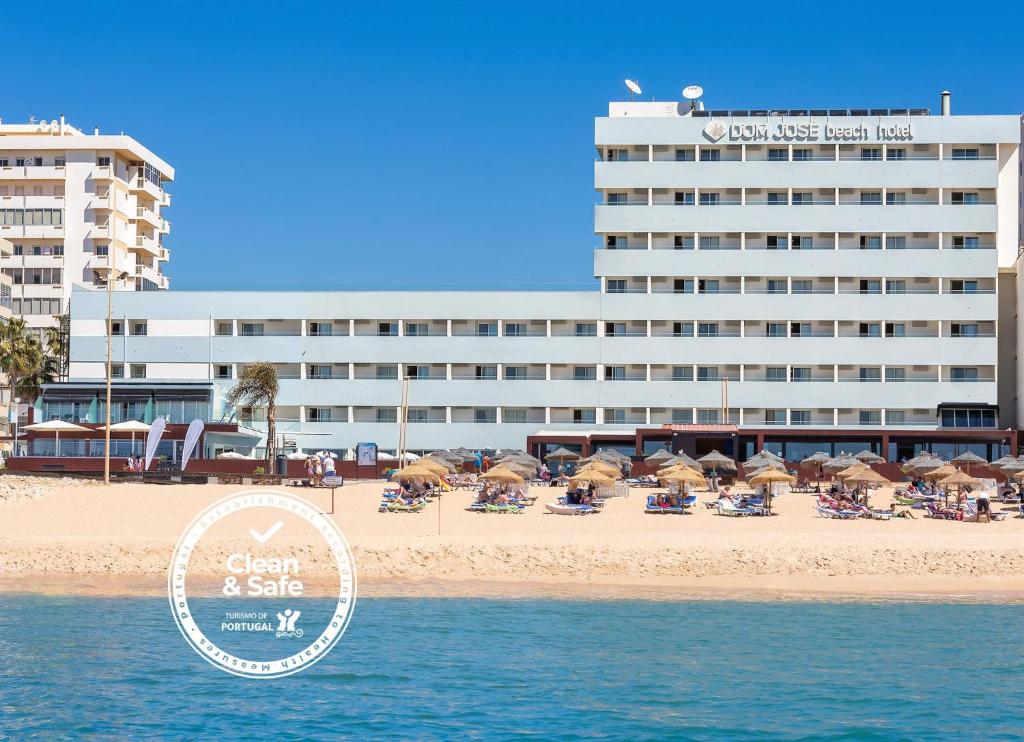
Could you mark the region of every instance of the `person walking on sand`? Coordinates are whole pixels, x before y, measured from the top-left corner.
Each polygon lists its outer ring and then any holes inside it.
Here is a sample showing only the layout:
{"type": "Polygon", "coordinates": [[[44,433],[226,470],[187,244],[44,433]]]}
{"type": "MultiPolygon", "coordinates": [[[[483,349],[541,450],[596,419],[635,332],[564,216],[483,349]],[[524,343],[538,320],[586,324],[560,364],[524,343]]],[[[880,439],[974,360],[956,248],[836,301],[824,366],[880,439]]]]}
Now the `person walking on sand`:
{"type": "Polygon", "coordinates": [[[484,474],[489,470],[490,466],[490,459],[485,453],[482,458],[481,466],[481,470],[484,474]]]}

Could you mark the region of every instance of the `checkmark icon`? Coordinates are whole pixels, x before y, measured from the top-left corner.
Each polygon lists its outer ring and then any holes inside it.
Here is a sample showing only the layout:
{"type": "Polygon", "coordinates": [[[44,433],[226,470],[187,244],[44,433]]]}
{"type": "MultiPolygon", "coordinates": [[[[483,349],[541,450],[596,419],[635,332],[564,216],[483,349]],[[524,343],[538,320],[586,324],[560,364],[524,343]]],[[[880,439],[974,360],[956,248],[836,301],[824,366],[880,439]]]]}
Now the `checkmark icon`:
{"type": "Polygon", "coordinates": [[[261,544],[264,544],[278,532],[283,526],[283,522],[279,520],[268,529],[268,530],[261,534],[254,529],[250,529],[249,533],[255,540],[261,544]]]}

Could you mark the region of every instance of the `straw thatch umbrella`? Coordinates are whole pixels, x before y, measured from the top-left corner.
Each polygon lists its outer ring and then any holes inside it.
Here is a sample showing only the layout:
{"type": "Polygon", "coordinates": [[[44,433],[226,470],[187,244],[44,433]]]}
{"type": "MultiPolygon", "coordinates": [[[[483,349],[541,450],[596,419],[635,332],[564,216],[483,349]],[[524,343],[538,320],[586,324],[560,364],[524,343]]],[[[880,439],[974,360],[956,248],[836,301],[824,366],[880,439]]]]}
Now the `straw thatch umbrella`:
{"type": "Polygon", "coordinates": [[[685,491],[687,485],[693,485],[706,486],[707,482],[703,475],[691,469],[686,468],[670,472],[660,479],[663,484],[678,484],[685,491]]]}
{"type": "Polygon", "coordinates": [[[597,486],[603,486],[613,484],[615,480],[612,477],[595,470],[589,471],[578,471],[568,480],[571,486],[576,487],[583,483],[588,483],[597,486]]]}
{"type": "Polygon", "coordinates": [[[563,447],[559,447],[559,448],[545,456],[545,460],[552,461],[577,461],[581,458],[579,454],[571,451],[563,447]]]}
{"type": "Polygon", "coordinates": [[[592,457],[601,458],[616,463],[620,463],[620,464],[633,461],[630,457],[614,449],[599,449],[592,457]]]}
{"type": "Polygon", "coordinates": [[[55,456],[59,456],[59,436],[61,432],[87,432],[91,429],[73,423],[57,419],[53,420],[26,425],[21,429],[37,432],[53,432],[55,436],[55,456]]]}
{"type": "Polygon", "coordinates": [[[929,470],[922,475],[926,481],[930,481],[937,482],[942,479],[955,473],[958,471],[955,467],[947,463],[942,463],[939,466],[929,470]]]}
{"type": "Polygon", "coordinates": [[[865,464],[859,462],[851,466],[834,474],[835,479],[845,480],[870,468],[865,464]]]}
{"type": "Polygon", "coordinates": [[[971,451],[966,451],[951,460],[951,463],[969,466],[981,464],[982,465],[987,465],[987,460],[971,451]]]}
{"type": "Polygon", "coordinates": [[[880,456],[869,450],[866,449],[854,455],[853,457],[862,462],[867,464],[876,463],[886,463],[886,459],[884,457],[880,456]]]}
{"type": "Polygon", "coordinates": [[[666,449],[660,449],[644,459],[644,463],[652,466],[666,463],[676,457],[671,452],[666,449]]]}
{"type": "Polygon", "coordinates": [[[1013,473],[1015,472],[1024,471],[1024,461],[1016,459],[1001,466],[1000,469],[1005,473],[1013,473]]]}
{"type": "Polygon", "coordinates": [[[793,483],[794,477],[776,469],[766,469],[766,470],[749,479],[748,483],[754,485],[765,484],[765,501],[767,513],[771,514],[772,491],[772,487],[775,483],[784,482],[793,483]]]}
{"type": "Polygon", "coordinates": [[[695,470],[700,471],[704,470],[702,464],[685,453],[681,452],[665,462],[665,465],[683,464],[695,470]]]}
{"type": "Polygon", "coordinates": [[[577,474],[583,472],[596,471],[613,478],[621,477],[621,469],[611,464],[599,460],[597,461],[592,461],[580,467],[576,471],[577,474]]]}
{"type": "Polygon", "coordinates": [[[848,454],[842,453],[837,456],[830,459],[822,464],[822,469],[831,474],[844,470],[862,463],[858,460],[848,454]]]}
{"type": "Polygon", "coordinates": [[[919,474],[923,476],[944,466],[950,466],[943,460],[935,457],[934,459],[922,461],[914,465],[912,469],[915,474],[919,474]]]}
{"type": "Polygon", "coordinates": [[[390,477],[392,481],[412,480],[414,479],[419,480],[433,484],[440,484],[442,478],[437,472],[425,467],[420,467],[415,464],[400,470],[395,470],[390,477]]]}
{"type": "Polygon", "coordinates": [[[772,464],[781,465],[785,468],[784,462],[778,458],[773,456],[765,455],[766,451],[750,457],[744,463],[744,468],[759,468],[767,464],[772,464]]]}
{"type": "Polygon", "coordinates": [[[479,476],[478,480],[494,482],[517,484],[521,484],[525,482],[524,478],[515,472],[505,468],[498,466],[479,476]]]}
{"type": "Polygon", "coordinates": [[[948,487],[954,484],[957,488],[958,498],[961,491],[964,486],[978,487],[981,482],[962,471],[958,471],[940,480],[940,484],[942,484],[944,488],[946,506],[948,507],[948,487]]]}
{"type": "Polygon", "coordinates": [[[765,458],[772,459],[779,462],[784,462],[784,458],[781,456],[772,452],[767,449],[762,449],[753,455],[751,458],[765,458]]]}
{"type": "Polygon", "coordinates": [[[869,467],[865,467],[861,470],[854,473],[846,478],[846,483],[853,483],[858,485],[865,484],[864,493],[864,505],[868,506],[868,494],[870,485],[882,485],[891,484],[890,480],[869,467]]]}
{"type": "Polygon", "coordinates": [[[1012,456],[1008,455],[1005,455],[991,462],[990,466],[995,468],[999,468],[1003,466],[1012,462],[1018,460],[1012,456]]]}
{"type": "Polygon", "coordinates": [[[816,490],[820,490],[820,482],[824,474],[822,465],[832,457],[823,451],[818,451],[800,462],[802,466],[813,468],[816,473],[816,490]]]}
{"type": "Polygon", "coordinates": [[[716,449],[697,459],[697,463],[700,463],[705,470],[718,469],[724,469],[730,471],[736,471],[736,464],[734,460],[724,455],[716,449]]]}
{"type": "Polygon", "coordinates": [[[406,468],[413,468],[413,467],[426,469],[434,472],[440,476],[446,476],[449,472],[449,468],[439,462],[427,457],[422,457],[415,462],[415,463],[406,468]]]}
{"type": "Polygon", "coordinates": [[[674,473],[691,472],[695,473],[703,477],[704,476],[702,472],[687,466],[681,463],[677,463],[658,470],[657,475],[659,479],[663,477],[674,473]]]}

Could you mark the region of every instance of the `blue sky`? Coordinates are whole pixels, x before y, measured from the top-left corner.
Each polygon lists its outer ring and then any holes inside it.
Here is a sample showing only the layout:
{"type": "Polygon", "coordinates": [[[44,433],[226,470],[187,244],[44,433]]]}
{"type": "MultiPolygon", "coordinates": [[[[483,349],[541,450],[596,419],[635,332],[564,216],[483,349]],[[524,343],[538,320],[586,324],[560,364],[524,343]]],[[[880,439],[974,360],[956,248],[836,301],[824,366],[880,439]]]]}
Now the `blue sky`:
{"type": "Polygon", "coordinates": [[[77,126],[131,134],[175,166],[169,269],[173,288],[592,288],[593,116],[606,113],[608,100],[624,98],[623,77],[640,80],[646,98],[677,99],[684,84],[703,84],[708,107],[937,107],[940,89],[952,90],[954,113],[1016,113],[1024,111],[1023,21],[1017,3],[956,4],[903,2],[707,2],[663,3],[543,2],[491,3],[236,3],[164,2],[47,4],[43,28],[36,3],[5,3],[5,28],[36,31],[4,34],[6,84],[0,114],[6,122],[64,114],[77,126]]]}

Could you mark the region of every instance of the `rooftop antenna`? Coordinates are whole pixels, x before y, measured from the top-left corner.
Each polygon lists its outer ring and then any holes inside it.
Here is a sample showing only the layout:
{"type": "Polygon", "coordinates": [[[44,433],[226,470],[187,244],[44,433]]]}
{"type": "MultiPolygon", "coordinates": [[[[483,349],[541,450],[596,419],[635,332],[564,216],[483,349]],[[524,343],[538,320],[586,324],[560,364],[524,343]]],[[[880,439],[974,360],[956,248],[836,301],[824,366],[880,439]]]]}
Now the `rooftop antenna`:
{"type": "Polygon", "coordinates": [[[638,82],[628,79],[627,78],[624,82],[626,86],[630,92],[629,97],[630,100],[634,100],[633,99],[634,94],[638,96],[642,94],[642,90],[638,82]]]}
{"type": "Polygon", "coordinates": [[[698,85],[689,85],[682,90],[682,97],[691,101],[691,111],[695,110],[697,106],[697,100],[705,93],[702,87],[698,85]]]}

